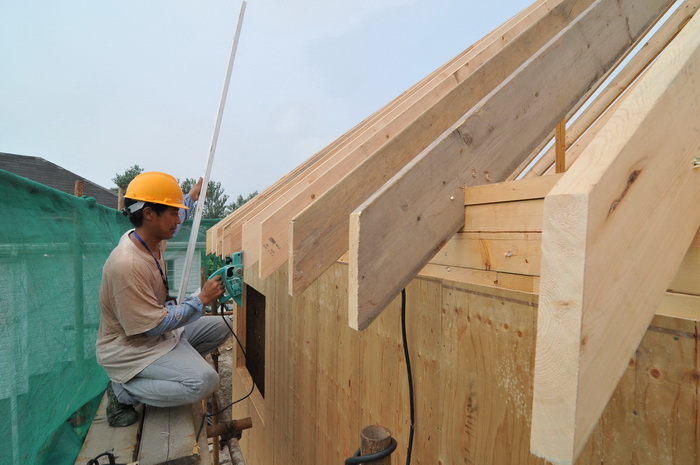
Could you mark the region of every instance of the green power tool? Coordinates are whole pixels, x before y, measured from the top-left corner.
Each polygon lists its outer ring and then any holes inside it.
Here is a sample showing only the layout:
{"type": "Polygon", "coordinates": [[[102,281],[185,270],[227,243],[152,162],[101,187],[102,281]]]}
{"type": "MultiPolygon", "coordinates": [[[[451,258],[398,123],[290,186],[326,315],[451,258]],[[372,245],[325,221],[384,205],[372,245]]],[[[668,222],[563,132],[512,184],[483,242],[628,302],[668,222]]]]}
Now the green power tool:
{"type": "Polygon", "coordinates": [[[233,298],[239,307],[242,307],[243,279],[242,251],[233,254],[225,259],[225,265],[213,273],[208,277],[210,279],[217,275],[221,275],[225,288],[225,294],[218,299],[222,304],[233,298]]]}

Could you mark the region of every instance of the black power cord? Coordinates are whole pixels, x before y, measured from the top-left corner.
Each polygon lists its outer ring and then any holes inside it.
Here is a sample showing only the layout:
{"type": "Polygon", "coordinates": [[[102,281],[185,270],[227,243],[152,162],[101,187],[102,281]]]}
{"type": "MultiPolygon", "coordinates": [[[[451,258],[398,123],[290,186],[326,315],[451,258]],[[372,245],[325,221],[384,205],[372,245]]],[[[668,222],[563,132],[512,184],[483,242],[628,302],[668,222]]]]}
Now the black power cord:
{"type": "MultiPolygon", "coordinates": [[[[410,465],[411,460],[414,432],[414,421],[415,415],[414,400],[413,381],[406,332],[406,320],[405,316],[406,308],[406,292],[404,288],[401,293],[401,317],[402,339],[405,357],[409,394],[410,425],[409,438],[406,459],[406,465],[410,465]]],[[[396,449],[397,445],[395,438],[391,438],[391,442],[388,448],[377,453],[360,456],[360,449],[351,457],[346,459],[344,464],[349,465],[367,463],[380,460],[391,454],[396,449]]]]}
{"type": "MultiPolygon", "coordinates": [[[[234,336],[247,364],[247,355],[245,350],[242,344],[229,323],[226,319],[224,313],[227,308],[224,304],[220,304],[219,308],[221,312],[221,316],[224,322],[233,336],[234,336]]],[[[255,383],[253,380],[250,391],[244,396],[235,401],[234,401],[222,408],[218,411],[214,413],[206,415],[211,416],[217,415],[224,411],[230,407],[244,400],[250,396],[254,391],[255,387],[255,383]]]]}
{"type": "MultiPolygon", "coordinates": [[[[211,413],[206,413],[202,416],[202,420],[196,437],[198,440],[207,418],[211,418],[220,414],[225,411],[230,407],[248,398],[255,391],[255,383],[253,380],[250,390],[247,394],[240,398],[219,409],[217,412],[211,413]]],[[[225,314],[226,307],[225,304],[219,304],[220,313],[223,320],[229,330],[236,340],[238,345],[242,352],[247,365],[247,355],[245,349],[229,323],[226,319],[225,314]]]]}
{"type": "Polygon", "coordinates": [[[409,392],[410,424],[410,428],[406,459],[406,465],[410,465],[411,460],[414,431],[414,418],[415,414],[414,410],[414,402],[413,381],[406,332],[406,320],[405,316],[406,308],[406,292],[403,288],[401,295],[401,318],[402,336],[406,366],[409,392]]]}
{"type": "Polygon", "coordinates": [[[396,441],[393,437],[389,439],[391,440],[389,447],[381,451],[371,454],[361,455],[361,449],[358,449],[352,457],[348,458],[344,461],[344,465],[360,465],[378,461],[388,456],[396,449],[397,445],[396,441]]]}

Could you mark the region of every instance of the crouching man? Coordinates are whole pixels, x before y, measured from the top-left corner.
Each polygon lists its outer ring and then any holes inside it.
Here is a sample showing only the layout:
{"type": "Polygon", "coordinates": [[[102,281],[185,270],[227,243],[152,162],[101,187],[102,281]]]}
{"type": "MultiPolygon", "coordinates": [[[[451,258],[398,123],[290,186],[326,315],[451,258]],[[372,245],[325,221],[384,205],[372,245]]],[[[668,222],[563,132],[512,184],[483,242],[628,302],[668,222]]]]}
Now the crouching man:
{"type": "Polygon", "coordinates": [[[219,276],[206,282],[198,295],[187,297],[184,302],[176,303],[169,295],[169,286],[162,247],[177,231],[181,222],[180,209],[187,209],[183,194],[175,178],[164,173],[146,172],[135,177],[126,190],[124,214],[128,216],[134,228],[123,235],[104,265],[100,295],[101,318],[96,346],[97,360],[109,375],[107,419],[110,426],[128,426],[138,421],[138,412],[133,408],[140,403],[158,407],[168,407],[188,404],[203,399],[218,387],[219,376],[203,357],[214,350],[228,338],[230,332],[223,318],[201,317],[206,306],[224,294],[224,286],[219,276]]]}

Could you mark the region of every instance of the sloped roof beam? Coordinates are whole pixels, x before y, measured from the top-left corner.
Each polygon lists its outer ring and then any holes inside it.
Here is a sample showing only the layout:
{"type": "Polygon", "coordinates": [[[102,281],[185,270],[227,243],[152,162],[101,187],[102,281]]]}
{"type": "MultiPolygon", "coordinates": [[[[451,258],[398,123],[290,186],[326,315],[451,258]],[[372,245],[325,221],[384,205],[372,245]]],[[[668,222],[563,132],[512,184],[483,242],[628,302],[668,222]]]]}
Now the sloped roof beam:
{"type": "Polygon", "coordinates": [[[694,158],[700,150],[700,88],[696,79],[700,74],[700,18],[696,15],[638,82],[596,137],[544,200],[542,259],[535,370],[531,444],[533,452],[556,464],[572,464],[590,435],[648,326],[700,225],[700,168],[694,167],[694,158]]]}
{"type": "Polygon", "coordinates": [[[462,225],[464,216],[460,188],[478,184],[477,174],[489,173],[492,181],[504,180],[590,88],[668,7],[670,1],[597,0],[485,98],[356,210],[350,217],[349,319],[352,328],[363,329],[380,314],[384,308],[462,225]]]}

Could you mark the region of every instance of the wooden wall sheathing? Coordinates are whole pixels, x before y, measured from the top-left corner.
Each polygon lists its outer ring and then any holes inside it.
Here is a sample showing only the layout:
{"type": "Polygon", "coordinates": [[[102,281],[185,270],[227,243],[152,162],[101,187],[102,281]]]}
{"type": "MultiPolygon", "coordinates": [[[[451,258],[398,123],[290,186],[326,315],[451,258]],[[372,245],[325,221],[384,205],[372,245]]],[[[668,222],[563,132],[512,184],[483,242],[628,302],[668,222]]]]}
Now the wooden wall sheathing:
{"type": "MultiPolygon", "coordinates": [[[[365,332],[357,332],[347,327],[347,265],[335,264],[303,294],[295,298],[287,296],[285,270],[279,270],[265,282],[247,278],[248,282],[266,295],[268,309],[266,396],[262,410],[248,400],[234,406],[234,418],[250,415],[255,426],[244,432],[241,443],[247,465],[328,464],[341,463],[358,448],[360,429],[375,423],[389,428],[399,443],[392,463],[404,463],[409,429],[408,394],[400,328],[400,311],[398,298],[365,332]]],[[[413,463],[501,465],[546,465],[546,461],[529,453],[537,306],[537,295],[425,278],[414,280],[407,288],[407,329],[414,381],[416,413],[413,463]]],[[[699,464],[698,367],[697,323],[656,316],[576,464],[596,463],[653,465],[699,464]]],[[[234,374],[234,397],[246,393],[249,385],[234,374]]]]}

